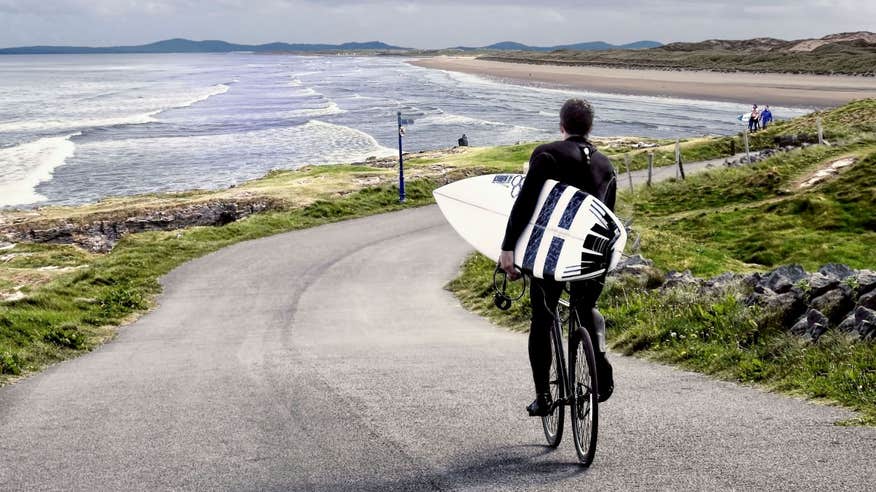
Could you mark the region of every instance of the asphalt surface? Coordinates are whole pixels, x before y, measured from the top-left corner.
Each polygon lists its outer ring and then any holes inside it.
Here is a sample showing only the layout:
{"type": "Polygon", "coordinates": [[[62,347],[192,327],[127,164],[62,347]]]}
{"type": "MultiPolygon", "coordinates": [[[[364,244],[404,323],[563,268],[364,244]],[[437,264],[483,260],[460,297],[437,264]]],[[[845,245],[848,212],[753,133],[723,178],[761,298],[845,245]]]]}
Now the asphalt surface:
{"type": "Polygon", "coordinates": [[[599,490],[829,489],[865,490],[876,484],[876,429],[836,427],[833,422],[852,416],[849,412],[751,389],[640,360],[615,355],[616,392],[600,409],[600,433],[596,460],[589,470],[577,466],[570,433],[556,451],[545,447],[540,421],[524,415],[532,394],[525,335],[509,332],[465,311],[443,287],[470,249],[455,235],[434,206],[340,223],[239,244],[187,264],[166,276],[159,308],[119,332],[117,339],[90,353],[0,390],[0,490],[302,490],[559,489],[569,487],[599,490]]]}

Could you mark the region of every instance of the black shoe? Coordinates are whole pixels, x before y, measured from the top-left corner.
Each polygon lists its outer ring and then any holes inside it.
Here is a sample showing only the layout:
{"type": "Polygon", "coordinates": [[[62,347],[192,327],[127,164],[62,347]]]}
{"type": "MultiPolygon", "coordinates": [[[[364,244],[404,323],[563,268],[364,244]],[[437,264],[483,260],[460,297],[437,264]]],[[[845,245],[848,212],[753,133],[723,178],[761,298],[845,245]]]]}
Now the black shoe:
{"type": "Polygon", "coordinates": [[[534,416],[543,417],[549,415],[551,410],[552,401],[550,393],[539,393],[536,398],[526,409],[530,416],[534,416]]]}
{"type": "Polygon", "coordinates": [[[612,394],[614,389],[613,370],[604,353],[598,353],[596,357],[597,365],[598,386],[599,390],[598,400],[600,403],[609,399],[612,394]]]}

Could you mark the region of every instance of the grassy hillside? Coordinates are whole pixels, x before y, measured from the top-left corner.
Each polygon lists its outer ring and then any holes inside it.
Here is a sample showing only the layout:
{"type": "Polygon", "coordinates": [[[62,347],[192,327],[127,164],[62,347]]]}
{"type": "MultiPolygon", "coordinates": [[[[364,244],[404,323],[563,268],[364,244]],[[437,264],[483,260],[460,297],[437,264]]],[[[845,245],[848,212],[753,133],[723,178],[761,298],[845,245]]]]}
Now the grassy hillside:
{"type": "Polygon", "coordinates": [[[499,53],[481,57],[490,60],[536,64],[579,65],[592,65],[625,68],[686,70],[697,70],[826,74],[874,75],[876,71],[876,45],[859,42],[828,43],[811,51],[790,51],[783,49],[765,50],[760,46],[749,48],[740,45],[728,47],[720,44],[706,43],[667,46],[642,50],[587,51],[559,50],[550,53],[528,52],[499,53]]]}

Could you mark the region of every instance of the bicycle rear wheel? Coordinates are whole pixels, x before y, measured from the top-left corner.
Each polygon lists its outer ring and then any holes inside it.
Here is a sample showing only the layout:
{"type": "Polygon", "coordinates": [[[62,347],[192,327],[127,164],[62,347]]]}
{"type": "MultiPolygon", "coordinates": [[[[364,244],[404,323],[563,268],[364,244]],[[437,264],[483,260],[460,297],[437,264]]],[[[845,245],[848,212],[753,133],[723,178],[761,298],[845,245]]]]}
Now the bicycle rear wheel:
{"type": "MultiPolygon", "coordinates": [[[[551,366],[549,376],[551,397],[553,402],[560,402],[565,396],[565,389],[562,374],[564,373],[561,359],[562,355],[562,345],[561,340],[558,340],[559,330],[555,328],[551,332],[551,345],[552,349],[551,366]]],[[[543,426],[546,439],[550,447],[557,447],[560,443],[562,438],[564,422],[564,404],[555,404],[553,410],[549,415],[542,417],[543,426]]]]}
{"type": "Polygon", "coordinates": [[[592,463],[596,449],[598,426],[598,390],[595,355],[592,343],[589,335],[581,325],[575,312],[570,318],[569,364],[571,388],[569,392],[571,401],[571,416],[574,442],[578,459],[584,466],[588,466],[592,463]]]}

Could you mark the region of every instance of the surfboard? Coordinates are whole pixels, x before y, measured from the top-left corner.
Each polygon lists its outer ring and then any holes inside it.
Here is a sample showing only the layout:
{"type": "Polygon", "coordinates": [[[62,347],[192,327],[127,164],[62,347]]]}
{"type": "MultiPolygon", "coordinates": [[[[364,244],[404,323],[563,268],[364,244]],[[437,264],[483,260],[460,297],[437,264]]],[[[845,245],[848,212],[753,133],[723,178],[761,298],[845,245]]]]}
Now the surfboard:
{"type": "MultiPolygon", "coordinates": [[[[572,186],[549,179],[542,188],[534,213],[519,239],[515,249],[515,263],[518,268],[538,278],[560,281],[575,281],[596,278],[613,269],[620,260],[628,236],[623,224],[605,205],[593,196],[572,186]]],[[[508,217],[526,176],[518,174],[492,174],[463,179],[437,189],[432,193],[445,218],[460,236],[479,252],[498,262],[508,217]]]]}

